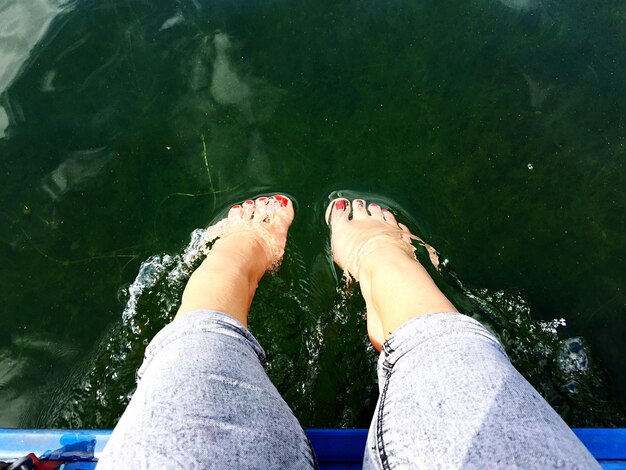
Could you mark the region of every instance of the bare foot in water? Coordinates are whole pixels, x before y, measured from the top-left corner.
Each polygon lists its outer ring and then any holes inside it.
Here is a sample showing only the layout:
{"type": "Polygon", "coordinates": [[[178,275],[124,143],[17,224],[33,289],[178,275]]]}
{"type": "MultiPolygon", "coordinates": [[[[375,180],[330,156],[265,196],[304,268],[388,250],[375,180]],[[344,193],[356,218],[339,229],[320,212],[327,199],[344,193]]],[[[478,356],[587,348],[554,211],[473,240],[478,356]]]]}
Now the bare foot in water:
{"type": "Polygon", "coordinates": [[[369,339],[376,350],[380,351],[384,342],[393,331],[407,321],[415,317],[437,312],[456,312],[457,310],[439,290],[423,267],[415,258],[411,241],[412,236],[406,226],[398,223],[391,212],[374,203],[366,207],[366,201],[357,198],[351,202],[346,199],[336,199],[330,203],[326,213],[326,219],[331,228],[331,247],[335,262],[359,282],[367,307],[367,324],[369,339]]]}
{"type": "Polygon", "coordinates": [[[264,273],[278,265],[283,255],[289,227],[294,217],[293,204],[287,197],[280,195],[269,197],[260,197],[254,201],[248,200],[231,208],[227,217],[227,231],[215,243],[199,268],[194,271],[185,288],[177,316],[194,310],[208,309],[221,311],[239,320],[243,325],[247,327],[247,315],[258,284],[264,273]]]}

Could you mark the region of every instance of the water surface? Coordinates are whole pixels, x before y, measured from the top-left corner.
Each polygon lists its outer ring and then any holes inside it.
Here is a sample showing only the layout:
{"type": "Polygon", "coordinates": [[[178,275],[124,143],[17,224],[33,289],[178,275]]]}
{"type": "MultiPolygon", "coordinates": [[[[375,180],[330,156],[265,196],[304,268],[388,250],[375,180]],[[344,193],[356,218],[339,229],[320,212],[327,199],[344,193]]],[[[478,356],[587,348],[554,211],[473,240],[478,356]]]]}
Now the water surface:
{"type": "Polygon", "coordinates": [[[509,0],[361,2],[250,1],[8,0],[0,6],[0,281],[0,426],[113,426],[131,394],[143,348],[175,310],[186,275],[199,258],[177,271],[193,231],[219,219],[232,203],[277,191],[291,195],[298,206],[282,271],[264,281],[253,306],[251,328],[268,353],[270,375],[305,426],[367,426],[376,396],[373,352],[367,345],[362,303],[354,286],[346,287],[330,261],[323,211],[332,194],[363,194],[387,205],[447,261],[434,278],[462,309],[485,322],[499,335],[516,365],[572,426],[623,426],[626,386],[623,370],[626,332],[624,282],[625,147],[626,5],[607,0],[588,3],[509,0]]]}

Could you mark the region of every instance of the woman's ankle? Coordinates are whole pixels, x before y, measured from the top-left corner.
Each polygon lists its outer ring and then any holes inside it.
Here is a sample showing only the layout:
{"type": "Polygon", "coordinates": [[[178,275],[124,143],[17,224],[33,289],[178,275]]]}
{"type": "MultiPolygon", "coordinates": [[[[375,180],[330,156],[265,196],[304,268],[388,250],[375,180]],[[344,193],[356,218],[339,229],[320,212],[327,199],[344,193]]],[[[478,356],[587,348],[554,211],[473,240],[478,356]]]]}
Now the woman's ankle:
{"type": "Polygon", "coordinates": [[[248,234],[234,234],[226,238],[217,240],[212,250],[205,261],[218,268],[217,274],[219,269],[230,268],[229,270],[236,270],[250,279],[257,282],[261,279],[271,264],[268,253],[262,242],[253,237],[248,234]]]}
{"type": "Polygon", "coordinates": [[[400,326],[413,318],[436,312],[457,312],[456,308],[440,291],[422,265],[400,248],[390,247],[381,250],[368,256],[363,262],[360,272],[360,281],[362,291],[367,303],[373,307],[371,311],[378,315],[383,328],[384,340],[400,326]]]}

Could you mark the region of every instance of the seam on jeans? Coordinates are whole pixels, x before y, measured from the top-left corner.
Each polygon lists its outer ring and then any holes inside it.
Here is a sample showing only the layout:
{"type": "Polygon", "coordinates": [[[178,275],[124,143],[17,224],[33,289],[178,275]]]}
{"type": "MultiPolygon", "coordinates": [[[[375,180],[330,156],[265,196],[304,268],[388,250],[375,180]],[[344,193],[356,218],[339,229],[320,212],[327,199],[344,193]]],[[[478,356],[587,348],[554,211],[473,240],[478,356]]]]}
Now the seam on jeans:
{"type": "Polygon", "coordinates": [[[191,335],[210,333],[217,333],[239,341],[243,340],[243,342],[252,352],[257,358],[264,369],[266,366],[266,359],[264,354],[260,355],[251,340],[247,337],[238,329],[225,328],[221,330],[213,325],[203,325],[201,324],[193,329],[189,329],[184,327],[169,331],[168,334],[158,339],[158,343],[154,344],[151,342],[146,349],[143,361],[136,373],[136,381],[141,380],[146,370],[154,360],[155,357],[168,347],[179,340],[191,335]]]}
{"type": "Polygon", "coordinates": [[[245,328],[221,318],[198,317],[189,319],[187,324],[176,324],[173,322],[166,326],[166,328],[172,326],[163,337],[161,342],[166,343],[173,341],[188,334],[209,332],[225,334],[228,336],[235,338],[239,337],[245,339],[255,351],[258,355],[256,349],[261,347],[249,330],[245,328]]]}
{"type": "Polygon", "coordinates": [[[319,464],[311,442],[309,438],[305,432],[305,436],[308,446],[309,454],[307,458],[314,470],[319,470],[319,464]]]}
{"type": "Polygon", "coordinates": [[[390,355],[392,355],[395,351],[396,350],[390,346],[389,340],[388,340],[383,343],[382,352],[384,353],[383,368],[385,371],[389,372],[393,366],[394,362],[390,362],[389,359],[390,355]]]}
{"type": "Polygon", "coordinates": [[[229,330],[225,331],[214,327],[214,325],[201,325],[192,330],[184,330],[170,332],[167,336],[161,339],[155,348],[151,348],[150,351],[146,351],[145,359],[151,360],[164,349],[177,341],[186,339],[186,337],[193,335],[202,335],[206,333],[212,333],[221,334],[227,337],[237,340],[242,340],[248,344],[258,358],[258,354],[248,338],[244,336],[239,332],[235,330],[229,330]]]}
{"type": "MultiPolygon", "coordinates": [[[[463,332],[451,333],[443,331],[443,332],[433,334],[425,338],[421,338],[413,343],[411,343],[406,347],[402,347],[392,350],[385,358],[383,365],[386,370],[391,370],[397,361],[410,352],[418,348],[424,347],[433,341],[439,341],[443,338],[446,340],[453,340],[454,338],[467,336],[467,332],[463,332]],[[395,353],[395,357],[390,357],[392,353],[395,353]]],[[[501,343],[493,335],[479,331],[472,331],[470,336],[486,339],[491,346],[496,348],[501,355],[510,363],[510,359],[501,343]]]]}
{"type": "Polygon", "coordinates": [[[392,347],[390,343],[390,341],[388,338],[383,344],[382,348],[383,352],[387,355],[392,354],[395,350],[396,349],[392,347]]]}
{"type": "Polygon", "coordinates": [[[385,445],[383,441],[383,412],[386,395],[390,380],[390,372],[388,372],[380,399],[380,404],[378,412],[377,421],[377,439],[379,458],[380,458],[383,469],[389,470],[390,469],[388,457],[385,450],[385,445]]]}

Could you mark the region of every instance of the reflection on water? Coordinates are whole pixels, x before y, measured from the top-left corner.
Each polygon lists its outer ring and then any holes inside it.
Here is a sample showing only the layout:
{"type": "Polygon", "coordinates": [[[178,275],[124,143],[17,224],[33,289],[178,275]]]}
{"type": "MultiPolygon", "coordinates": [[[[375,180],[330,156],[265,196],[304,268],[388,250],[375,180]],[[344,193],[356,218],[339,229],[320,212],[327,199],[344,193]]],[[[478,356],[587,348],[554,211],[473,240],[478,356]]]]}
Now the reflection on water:
{"type": "Polygon", "coordinates": [[[47,176],[43,180],[42,188],[50,197],[54,201],[61,197],[66,192],[79,189],[88,184],[89,180],[97,176],[100,171],[104,168],[113,156],[106,152],[106,147],[101,147],[96,149],[90,149],[74,152],[47,176]]]}
{"type": "Polygon", "coordinates": [[[554,86],[552,85],[546,85],[534,79],[528,74],[524,73],[523,75],[528,85],[530,98],[530,103],[533,108],[539,110],[542,105],[551,93],[554,86]]]}
{"type": "MultiPolygon", "coordinates": [[[[53,19],[66,8],[68,2],[60,0],[6,0],[0,6],[0,95],[4,92],[18,75],[29,58],[33,49],[45,35],[53,19]]],[[[0,138],[4,137],[9,121],[7,112],[0,100],[0,138]]]]}
{"type": "MultiPolygon", "coordinates": [[[[330,262],[323,212],[330,192],[346,186],[388,205],[443,256],[435,279],[465,312],[483,321],[501,338],[515,364],[572,425],[619,425],[626,385],[622,372],[625,349],[623,242],[625,124],[624,51],[625,6],[606,0],[591,5],[522,0],[427,1],[310,3],[294,0],[278,3],[113,0],[64,2],[11,0],[0,5],[0,295],[0,426],[112,426],[130,396],[143,348],[174,312],[188,272],[200,258],[185,261],[183,246],[194,229],[217,219],[229,205],[260,193],[287,192],[297,200],[296,213],[282,270],[263,281],[253,308],[250,326],[268,353],[270,375],[302,421],[308,426],[366,425],[375,402],[374,353],[366,342],[362,302],[355,287],[342,284],[330,262]]],[[[425,264],[436,254],[420,248],[425,264]]]]}
{"type": "Polygon", "coordinates": [[[31,405],[39,400],[37,387],[33,385],[42,380],[46,381],[50,369],[55,367],[60,368],[66,367],[74,361],[78,354],[78,350],[70,344],[65,344],[53,339],[49,339],[42,335],[34,336],[26,334],[15,334],[0,347],[0,406],[3,411],[3,418],[10,422],[16,423],[25,417],[33,417],[34,411],[31,405]]]}
{"type": "Polygon", "coordinates": [[[535,9],[541,5],[541,0],[497,0],[502,4],[510,8],[521,11],[526,11],[535,9]]]}
{"type": "Polygon", "coordinates": [[[0,138],[4,138],[6,129],[8,127],[9,123],[9,118],[7,113],[4,107],[0,106],[0,138]]]}

